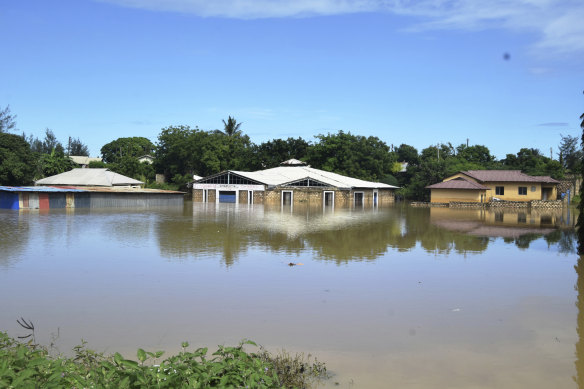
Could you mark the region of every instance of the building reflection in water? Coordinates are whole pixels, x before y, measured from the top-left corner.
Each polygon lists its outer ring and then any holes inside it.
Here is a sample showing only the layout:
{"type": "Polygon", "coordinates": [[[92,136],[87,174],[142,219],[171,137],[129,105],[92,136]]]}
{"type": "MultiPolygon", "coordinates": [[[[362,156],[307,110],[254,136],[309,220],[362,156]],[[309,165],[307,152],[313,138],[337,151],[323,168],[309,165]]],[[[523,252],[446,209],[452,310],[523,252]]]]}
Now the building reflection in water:
{"type": "Polygon", "coordinates": [[[420,248],[429,253],[440,254],[456,253],[466,255],[473,255],[485,251],[490,240],[498,237],[521,248],[528,247],[532,241],[543,237],[549,245],[559,244],[564,252],[571,252],[573,248],[573,229],[563,225],[561,213],[506,213],[499,215],[482,210],[462,211],[435,208],[423,209],[397,205],[393,207],[377,209],[354,209],[311,207],[296,204],[293,208],[271,207],[260,205],[196,203],[185,207],[184,218],[160,217],[155,228],[161,252],[165,257],[176,259],[218,255],[227,266],[234,263],[242,253],[252,249],[295,256],[308,254],[317,260],[330,260],[338,263],[377,260],[390,250],[409,251],[420,248]]]}

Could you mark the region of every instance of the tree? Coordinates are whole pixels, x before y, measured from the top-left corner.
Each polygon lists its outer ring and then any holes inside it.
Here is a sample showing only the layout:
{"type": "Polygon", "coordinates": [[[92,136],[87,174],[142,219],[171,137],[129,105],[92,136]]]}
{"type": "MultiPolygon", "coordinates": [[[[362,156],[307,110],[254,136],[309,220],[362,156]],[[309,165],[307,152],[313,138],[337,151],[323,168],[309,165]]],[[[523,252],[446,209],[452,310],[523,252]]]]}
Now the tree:
{"type": "Polygon", "coordinates": [[[63,148],[59,141],[57,139],[52,130],[46,127],[45,132],[45,138],[43,142],[42,143],[42,150],[41,152],[45,154],[50,154],[53,150],[57,149],[57,151],[59,151],[63,150],[63,148]]]}
{"type": "Polygon", "coordinates": [[[579,140],[577,137],[559,135],[561,136],[561,142],[559,146],[559,154],[560,162],[564,168],[572,172],[579,172],[582,158],[582,148],[578,146],[579,140]]]}
{"type": "Polygon", "coordinates": [[[155,145],[148,139],[144,137],[123,137],[108,143],[101,148],[101,154],[104,162],[109,163],[118,163],[124,157],[129,157],[138,158],[144,155],[155,153],[155,145]]]}
{"type": "Polygon", "coordinates": [[[390,153],[388,145],[376,137],[366,137],[340,131],[336,134],[317,135],[318,142],[308,148],[308,152],[305,161],[316,168],[366,180],[374,180],[379,181],[392,172],[392,168],[396,158],[395,153],[390,153]]]}
{"type": "Polygon", "coordinates": [[[0,133],[4,133],[13,130],[15,127],[16,123],[15,121],[16,115],[11,115],[10,112],[10,108],[8,105],[4,110],[0,109],[0,133]]]}
{"type": "Polygon", "coordinates": [[[460,159],[464,159],[465,161],[482,165],[486,168],[495,161],[495,157],[490,154],[490,150],[485,146],[482,145],[466,146],[466,144],[461,144],[455,149],[457,150],[456,157],[460,159]]]}
{"type": "Polygon", "coordinates": [[[83,144],[79,138],[73,139],[75,138],[69,137],[67,149],[67,155],[70,156],[89,156],[89,150],[87,146],[88,145],[83,144]]]}
{"type": "Polygon", "coordinates": [[[296,139],[290,137],[286,140],[280,139],[276,139],[266,142],[254,147],[254,159],[252,168],[255,170],[277,167],[282,162],[291,159],[303,159],[307,154],[309,146],[309,143],[300,137],[296,139]]]}
{"type": "Polygon", "coordinates": [[[248,136],[240,133],[233,136],[227,136],[223,133],[215,131],[209,132],[196,128],[192,129],[188,126],[172,126],[162,129],[158,139],[155,164],[156,171],[162,172],[174,183],[181,185],[191,180],[193,174],[205,176],[229,169],[236,170],[249,170],[252,163],[252,145],[248,136]]]}
{"type": "Polygon", "coordinates": [[[224,127],[223,134],[224,134],[230,137],[236,136],[241,134],[241,132],[239,129],[242,124],[243,123],[237,123],[236,119],[229,116],[228,121],[222,120],[224,125],[224,127]]]}
{"type": "Polygon", "coordinates": [[[402,162],[406,162],[410,165],[417,165],[419,162],[419,157],[417,149],[412,146],[406,144],[402,144],[397,148],[398,161],[402,162]]]}
{"type": "Polygon", "coordinates": [[[63,149],[55,146],[50,153],[46,154],[42,154],[39,159],[38,169],[40,172],[42,177],[50,176],[62,173],[73,169],[75,166],[74,162],[67,156],[64,155],[63,149]]]}
{"type": "MultiPolygon", "coordinates": [[[[579,214],[577,222],[578,234],[578,255],[584,255],[584,201],[580,201],[579,206],[579,214]]],[[[580,125],[582,129],[581,146],[584,147],[584,113],[579,117],[582,121],[580,125]]],[[[580,197],[584,196],[584,180],[583,180],[580,187],[580,197]]],[[[581,161],[580,166],[581,170],[580,172],[583,178],[584,176],[584,161],[581,161]]]]}
{"type": "Polygon", "coordinates": [[[16,135],[4,133],[0,133],[0,185],[5,185],[14,186],[31,184],[33,179],[35,159],[34,155],[31,151],[28,143],[23,137],[16,135]]]}

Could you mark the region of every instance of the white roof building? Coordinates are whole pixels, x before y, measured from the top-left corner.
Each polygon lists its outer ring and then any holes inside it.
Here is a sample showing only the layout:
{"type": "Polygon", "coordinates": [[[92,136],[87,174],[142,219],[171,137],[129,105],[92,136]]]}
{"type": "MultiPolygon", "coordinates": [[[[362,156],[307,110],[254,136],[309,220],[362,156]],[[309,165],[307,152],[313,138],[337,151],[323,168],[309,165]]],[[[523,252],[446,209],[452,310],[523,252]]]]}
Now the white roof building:
{"type": "Polygon", "coordinates": [[[100,186],[104,187],[121,186],[140,186],[144,185],[144,182],[113,172],[105,168],[94,169],[90,168],[78,168],[67,172],[48,177],[35,181],[35,185],[39,186],[100,186]]]}
{"type": "Polygon", "coordinates": [[[193,201],[212,202],[246,202],[250,204],[257,202],[267,203],[276,201],[285,204],[295,202],[301,203],[346,204],[362,204],[366,203],[377,206],[378,202],[393,203],[394,199],[394,191],[398,187],[378,182],[367,181],[313,168],[298,160],[289,160],[284,162],[278,167],[252,172],[230,170],[196,180],[192,183],[193,195],[193,201]]]}

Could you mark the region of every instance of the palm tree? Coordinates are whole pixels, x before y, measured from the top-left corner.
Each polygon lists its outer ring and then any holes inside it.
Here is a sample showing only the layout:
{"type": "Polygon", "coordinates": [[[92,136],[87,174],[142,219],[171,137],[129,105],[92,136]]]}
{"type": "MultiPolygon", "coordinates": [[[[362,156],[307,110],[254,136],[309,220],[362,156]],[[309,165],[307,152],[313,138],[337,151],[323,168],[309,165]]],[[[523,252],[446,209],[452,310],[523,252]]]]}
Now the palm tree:
{"type": "Polygon", "coordinates": [[[241,134],[241,130],[239,130],[240,127],[242,123],[237,123],[235,119],[230,116],[229,115],[227,122],[223,119],[224,128],[223,133],[229,137],[232,137],[237,136],[241,134]]]}

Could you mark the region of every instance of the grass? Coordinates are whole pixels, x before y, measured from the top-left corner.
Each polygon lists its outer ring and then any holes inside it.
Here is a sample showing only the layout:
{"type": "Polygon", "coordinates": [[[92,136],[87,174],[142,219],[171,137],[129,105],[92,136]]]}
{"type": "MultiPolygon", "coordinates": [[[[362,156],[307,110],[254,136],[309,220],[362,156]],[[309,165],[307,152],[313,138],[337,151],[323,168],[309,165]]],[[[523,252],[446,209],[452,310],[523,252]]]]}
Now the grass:
{"type": "Polygon", "coordinates": [[[85,388],[210,388],[215,387],[228,388],[309,388],[317,382],[329,377],[325,364],[302,354],[290,355],[284,351],[274,356],[251,341],[243,341],[236,347],[219,346],[210,356],[207,348],[199,348],[193,351],[188,351],[189,343],[183,342],[181,353],[162,359],[164,351],[149,352],[142,349],[137,349],[136,360],[126,359],[120,354],[107,355],[88,349],[85,342],[74,348],[72,357],[58,356],[51,356],[46,348],[34,343],[34,337],[28,337],[27,343],[9,337],[5,332],[0,332],[0,388],[60,388],[64,387],[85,388]],[[257,348],[258,352],[247,352],[245,348],[257,348]]]}

